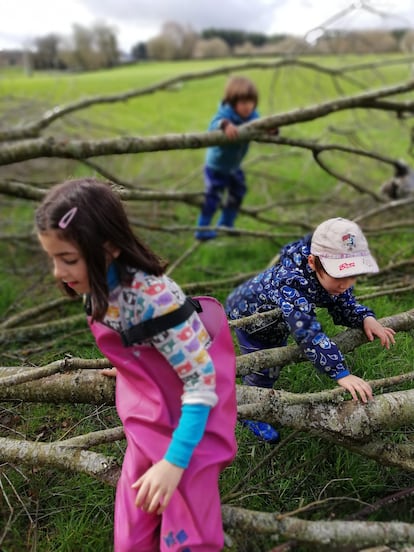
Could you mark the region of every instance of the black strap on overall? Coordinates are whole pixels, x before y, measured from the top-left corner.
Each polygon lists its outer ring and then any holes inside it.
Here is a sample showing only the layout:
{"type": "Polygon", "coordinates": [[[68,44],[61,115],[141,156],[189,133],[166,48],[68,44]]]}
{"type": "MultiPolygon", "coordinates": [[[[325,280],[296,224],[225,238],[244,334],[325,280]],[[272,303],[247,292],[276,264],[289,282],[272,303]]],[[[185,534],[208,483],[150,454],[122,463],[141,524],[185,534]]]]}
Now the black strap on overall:
{"type": "Polygon", "coordinates": [[[151,338],[156,335],[176,326],[188,319],[193,312],[202,312],[202,308],[199,301],[191,297],[187,297],[183,305],[177,309],[171,312],[152,319],[141,322],[134,326],[121,332],[121,337],[125,347],[140,343],[151,338]]]}

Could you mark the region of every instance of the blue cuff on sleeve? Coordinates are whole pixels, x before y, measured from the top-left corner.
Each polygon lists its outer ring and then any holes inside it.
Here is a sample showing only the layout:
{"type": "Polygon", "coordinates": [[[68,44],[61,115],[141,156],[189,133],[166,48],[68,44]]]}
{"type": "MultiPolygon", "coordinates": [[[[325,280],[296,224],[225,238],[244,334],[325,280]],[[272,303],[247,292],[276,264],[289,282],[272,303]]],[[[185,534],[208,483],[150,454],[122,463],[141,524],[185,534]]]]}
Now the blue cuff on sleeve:
{"type": "Polygon", "coordinates": [[[340,372],[332,379],[338,380],[346,376],[350,375],[350,371],[348,370],[344,370],[340,372]]]}
{"type": "Polygon", "coordinates": [[[183,404],[181,414],[178,426],[173,432],[172,439],[164,458],[171,463],[182,468],[187,468],[194,450],[197,445],[201,440],[203,436],[211,407],[203,404],[183,404]]]}

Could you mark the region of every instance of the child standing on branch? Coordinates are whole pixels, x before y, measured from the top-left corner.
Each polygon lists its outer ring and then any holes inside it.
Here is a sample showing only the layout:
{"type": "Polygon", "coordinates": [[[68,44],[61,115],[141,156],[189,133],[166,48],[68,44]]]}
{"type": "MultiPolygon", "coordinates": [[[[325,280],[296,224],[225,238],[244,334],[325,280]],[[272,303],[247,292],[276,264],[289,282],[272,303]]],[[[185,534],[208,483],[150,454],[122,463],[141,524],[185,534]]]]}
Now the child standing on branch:
{"type": "Polygon", "coordinates": [[[220,304],[213,298],[188,299],[177,284],[164,274],[165,264],[133,234],[121,201],[108,185],[92,179],[68,180],[52,188],[45,197],[36,213],[36,227],[41,245],[53,262],[54,275],[68,295],[84,294],[87,299],[90,328],[100,349],[116,368],[116,406],[125,431],[127,447],[116,494],[114,539],[116,552],[156,552],[160,551],[189,552],[218,552],[224,546],[218,480],[220,472],[233,460],[236,450],[234,431],[236,419],[235,380],[235,356],[226,316],[220,304]]]}
{"type": "MultiPolygon", "coordinates": [[[[205,184],[205,199],[197,223],[199,227],[209,226],[225,192],[227,192],[227,196],[224,200],[218,226],[232,228],[244,196],[247,190],[244,172],[240,166],[243,159],[247,153],[249,146],[247,141],[219,146],[214,146],[207,149],[204,172],[205,184]]],[[[239,76],[231,77],[225,89],[224,97],[220,104],[218,111],[211,121],[208,130],[222,130],[231,141],[238,137],[238,125],[257,119],[259,115],[256,109],[258,102],[258,92],[255,85],[247,78],[239,76]]],[[[216,232],[212,230],[204,230],[200,228],[194,236],[199,240],[208,240],[216,237],[216,232]]]]}
{"type": "MultiPolygon", "coordinates": [[[[231,319],[239,319],[255,313],[276,309],[272,322],[253,323],[236,331],[242,353],[250,353],[256,350],[284,346],[290,333],[306,356],[320,372],[326,374],[351,394],[353,399],[365,402],[372,398],[372,390],[368,383],[359,377],[351,374],[343,355],[334,342],[324,332],[316,317],[316,307],[322,307],[327,309],[335,324],[363,329],[369,341],[379,338],[382,345],[388,349],[394,342],[394,330],[382,326],[376,319],[372,310],[356,301],[352,290],[358,275],[378,272],[377,263],[370,253],[366,239],[358,225],[348,219],[334,218],[323,221],[312,234],[285,246],[281,251],[279,263],[239,286],[227,297],[226,312],[231,319]]],[[[276,366],[272,371],[252,373],[244,377],[243,382],[248,385],[271,388],[278,377],[279,370],[276,366]]],[[[277,442],[279,433],[269,424],[247,420],[245,424],[258,437],[269,442],[277,442]]]]}

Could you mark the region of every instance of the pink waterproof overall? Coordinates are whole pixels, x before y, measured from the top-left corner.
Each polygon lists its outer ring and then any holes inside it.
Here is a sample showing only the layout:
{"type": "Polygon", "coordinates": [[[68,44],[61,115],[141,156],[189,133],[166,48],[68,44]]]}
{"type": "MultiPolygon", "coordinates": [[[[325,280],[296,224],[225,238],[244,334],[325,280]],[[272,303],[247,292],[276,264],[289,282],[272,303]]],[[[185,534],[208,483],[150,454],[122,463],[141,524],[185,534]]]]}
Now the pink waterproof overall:
{"type": "Polygon", "coordinates": [[[192,458],[168,506],[162,515],[149,514],[136,507],[134,503],[137,492],[130,487],[150,466],[164,457],[181,414],[181,399],[183,384],[171,366],[154,347],[146,344],[125,348],[118,333],[103,324],[94,322],[90,326],[100,350],[118,370],[116,381],[116,406],[126,434],[127,447],[116,494],[114,530],[114,542],[115,552],[217,552],[223,549],[223,535],[220,500],[218,488],[219,473],[232,461],[236,453],[235,429],[236,417],[235,374],[235,355],[230,332],[224,310],[218,301],[209,297],[200,297],[203,311],[199,316],[213,341],[208,350],[216,370],[216,390],[219,400],[210,413],[203,438],[194,451],[192,458]]]}

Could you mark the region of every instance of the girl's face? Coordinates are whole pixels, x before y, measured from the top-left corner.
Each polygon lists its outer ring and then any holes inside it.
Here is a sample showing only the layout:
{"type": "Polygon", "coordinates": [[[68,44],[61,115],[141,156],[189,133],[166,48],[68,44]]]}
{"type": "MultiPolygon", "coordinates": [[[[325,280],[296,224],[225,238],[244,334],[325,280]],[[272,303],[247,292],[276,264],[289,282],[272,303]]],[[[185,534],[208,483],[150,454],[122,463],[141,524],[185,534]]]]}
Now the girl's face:
{"type": "Polygon", "coordinates": [[[90,287],[87,266],[85,261],[80,251],[73,243],[59,238],[55,229],[38,234],[38,236],[41,246],[51,259],[53,263],[53,273],[55,278],[65,283],[79,294],[90,293],[90,287]]]}
{"type": "Polygon", "coordinates": [[[239,116],[244,119],[247,119],[255,109],[255,102],[252,100],[238,100],[235,105],[234,109],[239,116]]]}
{"type": "Polygon", "coordinates": [[[315,265],[314,256],[309,254],[308,261],[309,265],[312,270],[314,270],[319,282],[324,289],[331,295],[340,295],[353,286],[354,286],[358,278],[354,276],[342,278],[335,278],[326,273],[325,271],[317,270],[315,265]]]}

